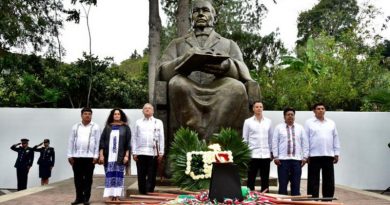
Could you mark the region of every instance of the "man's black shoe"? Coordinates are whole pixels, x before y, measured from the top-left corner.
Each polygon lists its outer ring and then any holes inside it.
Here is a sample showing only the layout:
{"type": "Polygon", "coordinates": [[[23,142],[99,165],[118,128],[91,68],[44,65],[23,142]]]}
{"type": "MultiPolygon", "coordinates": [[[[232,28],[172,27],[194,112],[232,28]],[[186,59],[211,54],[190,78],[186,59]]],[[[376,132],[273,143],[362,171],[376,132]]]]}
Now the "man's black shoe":
{"type": "Polygon", "coordinates": [[[84,205],[90,205],[90,202],[86,201],[85,200],[84,205]]]}
{"type": "Polygon", "coordinates": [[[83,202],[84,201],[76,200],[70,204],[73,205],[82,204],[83,202]]]}

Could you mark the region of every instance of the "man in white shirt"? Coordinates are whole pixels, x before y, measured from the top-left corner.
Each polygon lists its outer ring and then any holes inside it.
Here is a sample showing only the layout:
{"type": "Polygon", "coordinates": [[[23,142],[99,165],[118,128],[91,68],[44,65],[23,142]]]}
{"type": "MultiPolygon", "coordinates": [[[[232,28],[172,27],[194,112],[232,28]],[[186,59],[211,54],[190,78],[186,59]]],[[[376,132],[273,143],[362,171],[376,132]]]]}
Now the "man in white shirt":
{"type": "Polygon", "coordinates": [[[93,173],[96,163],[98,159],[99,149],[99,144],[101,132],[100,127],[96,123],[92,122],[92,110],[86,107],[81,110],[81,117],[82,121],[74,125],[70,134],[67,153],[69,163],[72,167],[74,175],[74,180],[76,192],[76,197],[75,201],[71,203],[72,205],[79,204],[90,205],[89,201],[91,194],[91,186],[93,182],[93,173]]]}
{"type": "Polygon", "coordinates": [[[290,180],[291,191],[291,195],[300,195],[300,183],[302,170],[301,167],[304,166],[308,157],[308,140],[304,129],[302,125],[295,123],[295,109],[289,107],[284,109],[283,113],[285,122],[277,125],[274,130],[272,142],[272,150],[274,157],[274,162],[277,166],[278,172],[279,189],[278,193],[286,195],[288,194],[287,189],[288,183],[290,180]]]}
{"type": "Polygon", "coordinates": [[[137,167],[138,187],[140,194],[146,194],[149,192],[154,192],[156,180],[157,168],[158,162],[162,160],[164,153],[164,134],[163,125],[162,121],[153,117],[154,110],[152,104],[146,103],[143,107],[143,111],[144,117],[137,120],[135,126],[134,135],[131,140],[132,142],[132,150],[133,158],[136,162],[137,167]]]}
{"type": "Polygon", "coordinates": [[[251,151],[251,160],[249,164],[248,176],[247,183],[248,188],[253,191],[255,186],[255,180],[258,172],[260,172],[261,184],[261,192],[268,190],[269,186],[269,182],[270,162],[272,161],[271,144],[272,133],[271,120],[263,116],[263,103],[258,101],[253,104],[252,108],[255,115],[245,120],[243,127],[243,141],[248,144],[249,148],[251,151]]]}
{"type": "Polygon", "coordinates": [[[309,149],[308,172],[308,194],[314,197],[319,197],[319,192],[320,172],[322,168],[322,193],[323,197],[333,197],[335,189],[334,170],[334,164],[338,163],[340,146],[338,134],[335,123],[330,119],[325,117],[325,105],[322,103],[318,103],[313,106],[313,110],[315,117],[308,119],[305,124],[305,130],[309,140],[309,149]]]}

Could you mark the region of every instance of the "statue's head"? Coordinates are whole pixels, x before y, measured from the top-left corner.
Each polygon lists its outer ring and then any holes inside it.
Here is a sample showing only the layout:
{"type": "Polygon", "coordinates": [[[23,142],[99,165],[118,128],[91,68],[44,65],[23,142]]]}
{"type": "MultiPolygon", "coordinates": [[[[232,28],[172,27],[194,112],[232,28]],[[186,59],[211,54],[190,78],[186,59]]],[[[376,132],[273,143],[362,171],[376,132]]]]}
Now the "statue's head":
{"type": "Polygon", "coordinates": [[[198,28],[210,27],[214,27],[214,26],[216,19],[216,12],[210,1],[206,0],[195,0],[192,5],[192,22],[193,28],[199,27],[198,28]]]}

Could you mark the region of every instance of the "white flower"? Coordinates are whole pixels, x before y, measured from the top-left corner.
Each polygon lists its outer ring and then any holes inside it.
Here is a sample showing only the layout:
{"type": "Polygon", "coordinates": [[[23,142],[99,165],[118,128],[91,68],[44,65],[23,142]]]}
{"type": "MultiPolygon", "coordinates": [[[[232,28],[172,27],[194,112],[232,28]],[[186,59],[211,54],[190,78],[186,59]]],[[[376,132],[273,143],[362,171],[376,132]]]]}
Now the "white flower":
{"type": "Polygon", "coordinates": [[[190,176],[193,180],[197,180],[211,178],[212,172],[212,163],[216,161],[216,157],[220,158],[220,162],[233,162],[233,159],[231,151],[220,151],[220,147],[218,144],[216,144],[208,146],[217,149],[213,151],[193,151],[186,153],[187,159],[186,165],[185,174],[190,176]],[[203,166],[201,167],[196,167],[199,168],[203,168],[203,172],[196,175],[192,170],[191,164],[192,160],[195,155],[202,157],[203,166]],[[218,154],[223,154],[227,155],[228,159],[226,159],[223,157],[219,157],[218,154]],[[218,150],[219,148],[219,151],[215,151],[218,150]]]}
{"type": "Polygon", "coordinates": [[[221,151],[221,148],[219,144],[212,144],[208,146],[208,148],[214,151],[221,151]]]}

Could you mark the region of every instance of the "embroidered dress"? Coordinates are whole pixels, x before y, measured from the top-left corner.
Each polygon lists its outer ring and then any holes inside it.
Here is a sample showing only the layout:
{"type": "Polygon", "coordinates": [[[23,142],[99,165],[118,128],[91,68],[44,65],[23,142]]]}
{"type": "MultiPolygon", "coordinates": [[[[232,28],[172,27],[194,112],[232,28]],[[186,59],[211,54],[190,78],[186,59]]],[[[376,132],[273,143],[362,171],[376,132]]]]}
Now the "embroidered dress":
{"type": "Polygon", "coordinates": [[[105,187],[103,197],[116,196],[123,196],[124,184],[124,175],[125,165],[117,163],[118,152],[119,142],[119,126],[112,126],[112,130],[110,134],[109,150],[108,157],[108,161],[106,169],[106,174],[105,187]]]}

